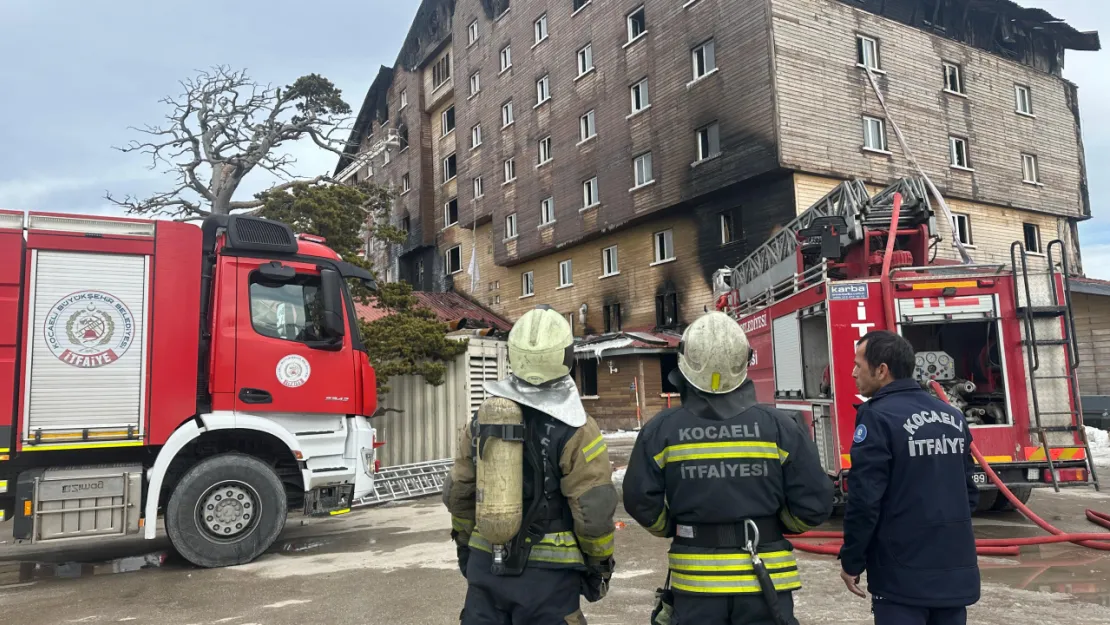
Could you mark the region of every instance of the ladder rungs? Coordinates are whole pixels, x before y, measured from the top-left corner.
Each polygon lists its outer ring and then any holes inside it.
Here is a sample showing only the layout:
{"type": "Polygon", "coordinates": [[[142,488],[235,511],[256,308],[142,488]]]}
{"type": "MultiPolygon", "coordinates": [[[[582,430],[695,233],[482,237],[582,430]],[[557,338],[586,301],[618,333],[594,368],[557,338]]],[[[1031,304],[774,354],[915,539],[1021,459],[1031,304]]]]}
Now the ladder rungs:
{"type": "Polygon", "coordinates": [[[1070,379],[1073,377],[1070,375],[1049,375],[1047,376],[1037,375],[1034,373],[1031,377],[1035,380],[1065,379],[1070,379]]]}
{"type": "MultiPolygon", "coordinates": [[[[1034,427],[1030,428],[1031,431],[1038,432],[1052,433],[1055,432],[1077,432],[1079,428],[1074,425],[1069,426],[1056,426],[1034,427]]],[[[1049,413],[1041,413],[1044,414],[1051,414],[1049,413]]]]}
{"type": "Polygon", "coordinates": [[[1022,341],[1023,345],[1050,346],[1063,346],[1070,345],[1070,341],[1066,339],[1041,339],[1034,341],[1027,339],[1022,341]]]}

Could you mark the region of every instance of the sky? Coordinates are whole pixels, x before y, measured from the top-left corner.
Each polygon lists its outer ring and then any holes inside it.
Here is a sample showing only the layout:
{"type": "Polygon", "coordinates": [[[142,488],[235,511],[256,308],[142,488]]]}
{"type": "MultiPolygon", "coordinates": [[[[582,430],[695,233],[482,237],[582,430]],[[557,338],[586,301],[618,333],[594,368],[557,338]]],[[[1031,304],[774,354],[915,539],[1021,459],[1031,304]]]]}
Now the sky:
{"type": "MultiPolygon", "coordinates": [[[[392,66],[420,1],[416,0],[337,0],[318,6],[287,0],[193,0],[173,3],[144,0],[0,0],[0,208],[110,214],[121,212],[103,198],[106,191],[143,197],[168,188],[173,181],[147,168],[149,161],[137,154],[124,154],[112,148],[143,136],[127,127],[161,123],[167,109],[158,99],[180,93],[178,81],[219,63],[246,70],[258,82],[285,85],[310,72],[332,79],[356,112],[380,65],[392,66]]],[[[1080,226],[1084,268],[1089,275],[1110,280],[1110,121],[1110,22],[1110,0],[1017,0],[1022,5],[1043,8],[1081,30],[1099,30],[1105,50],[1098,52],[1068,51],[1064,76],[1078,85],[1093,218],[1080,226]]],[[[297,174],[309,177],[334,170],[336,156],[306,144],[293,146],[297,174]]],[[[246,199],[277,181],[261,172],[246,179],[236,199],[246,199]]]]}

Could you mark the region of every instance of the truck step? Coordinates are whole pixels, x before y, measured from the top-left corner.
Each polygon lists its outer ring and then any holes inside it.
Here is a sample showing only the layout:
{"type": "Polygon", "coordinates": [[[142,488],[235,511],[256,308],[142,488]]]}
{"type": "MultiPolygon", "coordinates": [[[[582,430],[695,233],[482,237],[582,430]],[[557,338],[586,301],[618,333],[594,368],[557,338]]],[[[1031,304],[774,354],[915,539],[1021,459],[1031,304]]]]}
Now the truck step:
{"type": "MultiPolygon", "coordinates": [[[[1056,426],[1034,427],[1029,428],[1031,432],[1043,432],[1047,433],[1066,432],[1077,432],[1079,428],[1076,426],[1072,425],[1070,426],[1056,426]]],[[[1047,414],[1054,414],[1052,413],[1041,413],[1042,415],[1047,414]]],[[[1072,414],[1070,413],[1058,413],[1061,414],[1072,414]]]]}
{"type": "Polygon", "coordinates": [[[1026,346],[1030,345],[1041,346],[1063,346],[1070,345],[1070,341],[1067,339],[1040,339],[1033,341],[1025,338],[1021,343],[1026,346]]]}
{"type": "Polygon", "coordinates": [[[1062,316],[1067,313],[1068,309],[1066,306],[1021,306],[1016,308],[1018,315],[1023,316],[1027,314],[1034,318],[1050,318],[1062,316]]]}

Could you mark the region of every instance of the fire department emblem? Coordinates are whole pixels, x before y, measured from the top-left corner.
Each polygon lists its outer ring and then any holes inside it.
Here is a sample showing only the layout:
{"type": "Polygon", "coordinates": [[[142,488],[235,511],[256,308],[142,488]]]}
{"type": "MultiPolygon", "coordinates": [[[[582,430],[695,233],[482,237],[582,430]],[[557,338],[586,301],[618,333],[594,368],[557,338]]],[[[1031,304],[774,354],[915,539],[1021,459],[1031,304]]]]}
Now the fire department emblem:
{"type": "Polygon", "coordinates": [[[276,369],[276,375],[280,383],[286,387],[295,388],[301,386],[308,381],[311,374],[311,369],[310,365],[306,359],[298,355],[293,354],[283,357],[279,362],[276,369]]]}
{"type": "Polygon", "coordinates": [[[124,303],[110,293],[89,290],[73,293],[64,297],[52,306],[47,315],[44,327],[44,335],[47,346],[56,358],[70,365],[81,368],[98,368],[119,360],[129,349],[134,339],[135,323],[133,315],[124,303]]]}

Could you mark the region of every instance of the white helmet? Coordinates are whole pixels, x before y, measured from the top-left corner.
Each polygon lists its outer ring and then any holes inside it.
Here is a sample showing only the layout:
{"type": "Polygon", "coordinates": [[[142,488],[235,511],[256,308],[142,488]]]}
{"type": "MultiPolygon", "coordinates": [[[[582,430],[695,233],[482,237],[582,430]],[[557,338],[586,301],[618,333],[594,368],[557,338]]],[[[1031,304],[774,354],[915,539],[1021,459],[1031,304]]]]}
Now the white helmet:
{"type": "Polygon", "coordinates": [[[539,385],[567,376],[570,372],[574,357],[573,348],[573,335],[570,325],[564,317],[549,307],[543,306],[527,312],[516,322],[509,333],[508,348],[510,365],[515,376],[533,385],[539,385]]]}
{"type": "Polygon", "coordinates": [[[736,390],[746,379],[750,352],[748,338],[736,320],[721,312],[710,312],[693,322],[685,331],[678,349],[678,367],[687,382],[704,393],[723,394],[736,390]]]}

